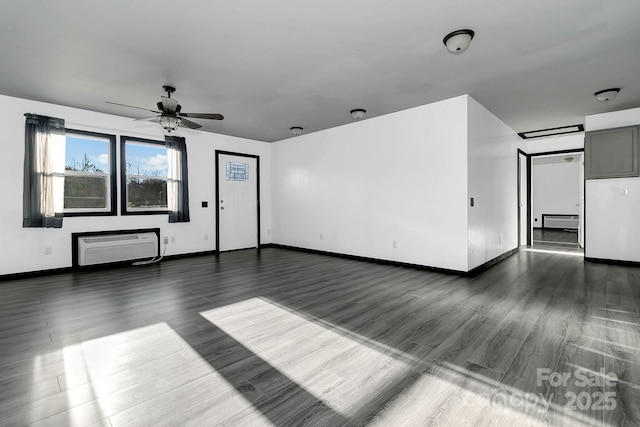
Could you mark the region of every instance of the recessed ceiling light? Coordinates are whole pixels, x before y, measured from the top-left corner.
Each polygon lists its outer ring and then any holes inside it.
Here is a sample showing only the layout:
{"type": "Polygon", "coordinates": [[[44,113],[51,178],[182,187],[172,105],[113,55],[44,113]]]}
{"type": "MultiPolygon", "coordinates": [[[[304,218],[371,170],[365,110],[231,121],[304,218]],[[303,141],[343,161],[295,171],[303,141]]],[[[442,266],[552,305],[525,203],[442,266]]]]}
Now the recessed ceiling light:
{"type": "Polygon", "coordinates": [[[350,111],[351,115],[355,120],[359,120],[363,118],[365,116],[366,112],[366,110],[362,109],[355,109],[350,111]]]}
{"type": "Polygon", "coordinates": [[[560,127],[538,130],[519,133],[517,134],[523,139],[527,139],[545,137],[566,134],[583,132],[585,127],[581,124],[576,125],[560,127]]]}
{"type": "Polygon", "coordinates": [[[620,90],[620,88],[609,88],[611,89],[607,89],[599,91],[594,93],[594,95],[598,101],[604,102],[612,100],[616,97],[620,90]]]}
{"type": "Polygon", "coordinates": [[[454,31],[446,35],[443,40],[444,44],[450,52],[455,53],[461,53],[465,51],[469,46],[475,34],[474,30],[466,29],[462,29],[460,30],[454,31]]]}
{"type": "Polygon", "coordinates": [[[290,130],[292,134],[296,136],[301,134],[303,132],[303,128],[301,127],[297,127],[291,127],[290,130]]]}

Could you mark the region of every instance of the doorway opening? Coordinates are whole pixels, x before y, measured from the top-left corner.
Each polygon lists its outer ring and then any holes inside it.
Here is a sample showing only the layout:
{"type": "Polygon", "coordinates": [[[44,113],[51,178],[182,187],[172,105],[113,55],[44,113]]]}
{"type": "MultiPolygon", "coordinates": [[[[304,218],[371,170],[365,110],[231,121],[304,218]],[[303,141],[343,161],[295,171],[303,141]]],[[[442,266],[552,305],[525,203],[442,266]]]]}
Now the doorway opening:
{"type": "Polygon", "coordinates": [[[518,194],[519,240],[521,245],[545,249],[578,252],[583,252],[584,237],[584,149],[574,149],[561,151],[527,154],[518,149],[518,194]]]}

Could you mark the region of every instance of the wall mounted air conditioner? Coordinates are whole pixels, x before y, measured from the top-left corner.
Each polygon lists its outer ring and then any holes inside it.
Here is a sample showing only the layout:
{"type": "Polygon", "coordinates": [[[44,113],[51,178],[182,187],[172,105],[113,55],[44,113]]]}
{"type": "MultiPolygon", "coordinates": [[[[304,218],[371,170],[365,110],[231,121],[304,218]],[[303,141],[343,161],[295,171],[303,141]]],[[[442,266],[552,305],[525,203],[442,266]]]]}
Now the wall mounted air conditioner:
{"type": "Polygon", "coordinates": [[[577,229],[579,225],[579,215],[550,215],[546,214],[542,215],[543,219],[543,228],[577,229]]]}
{"type": "Polygon", "coordinates": [[[150,258],[158,256],[158,237],[156,233],[152,232],[140,233],[86,236],[78,237],[78,266],[84,266],[150,258]]]}

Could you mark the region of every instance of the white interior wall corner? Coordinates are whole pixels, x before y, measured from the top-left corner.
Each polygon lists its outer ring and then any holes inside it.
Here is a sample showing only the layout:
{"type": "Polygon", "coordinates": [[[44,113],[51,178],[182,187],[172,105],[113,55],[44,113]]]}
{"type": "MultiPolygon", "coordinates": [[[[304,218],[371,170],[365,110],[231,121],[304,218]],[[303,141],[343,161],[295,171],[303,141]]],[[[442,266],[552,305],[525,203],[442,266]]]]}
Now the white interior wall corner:
{"type": "Polygon", "coordinates": [[[517,247],[518,236],[517,221],[517,149],[520,138],[514,131],[479,103],[471,97],[468,97],[468,191],[466,207],[468,214],[467,228],[468,232],[468,270],[475,268],[517,247]],[[474,198],[474,207],[470,206],[470,198],[474,198]]]}

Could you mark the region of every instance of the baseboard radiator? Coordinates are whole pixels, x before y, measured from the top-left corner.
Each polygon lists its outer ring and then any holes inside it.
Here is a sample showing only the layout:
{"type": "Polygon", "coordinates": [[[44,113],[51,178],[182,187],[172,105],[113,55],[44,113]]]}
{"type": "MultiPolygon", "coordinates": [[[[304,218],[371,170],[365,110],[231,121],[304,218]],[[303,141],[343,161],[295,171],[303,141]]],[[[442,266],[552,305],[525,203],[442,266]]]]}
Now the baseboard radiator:
{"type": "Polygon", "coordinates": [[[152,232],[139,233],[85,236],[78,237],[78,257],[77,261],[79,266],[85,266],[142,259],[156,257],[158,254],[158,237],[156,233],[152,232]]]}
{"type": "Polygon", "coordinates": [[[541,216],[543,221],[542,228],[563,229],[578,229],[579,225],[579,215],[555,215],[545,214],[541,216]]]}

